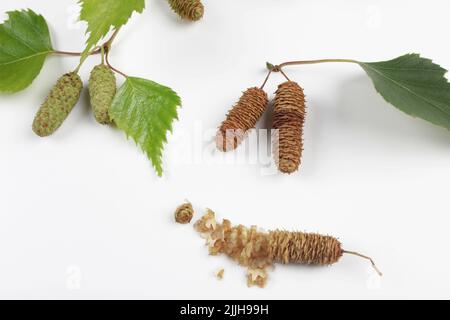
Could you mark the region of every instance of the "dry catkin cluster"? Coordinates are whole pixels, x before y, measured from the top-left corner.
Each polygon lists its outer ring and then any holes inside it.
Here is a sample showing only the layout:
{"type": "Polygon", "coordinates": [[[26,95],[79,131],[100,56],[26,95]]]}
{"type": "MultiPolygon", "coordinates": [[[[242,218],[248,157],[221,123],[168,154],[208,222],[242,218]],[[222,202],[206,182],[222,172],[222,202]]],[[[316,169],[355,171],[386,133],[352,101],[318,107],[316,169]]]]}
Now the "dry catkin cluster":
{"type": "Polygon", "coordinates": [[[181,18],[193,21],[198,21],[203,17],[204,13],[204,6],[200,0],[168,0],[169,3],[174,12],[176,12],[181,18]]]}
{"type": "Polygon", "coordinates": [[[255,226],[248,228],[242,225],[234,226],[226,219],[221,224],[217,223],[214,212],[209,211],[195,224],[195,228],[206,240],[211,255],[226,254],[243,266],[248,268],[247,280],[249,285],[264,286],[268,277],[266,269],[276,263],[291,263],[321,265],[329,265],[337,262],[344,252],[339,241],[333,237],[299,232],[273,231],[265,232],[260,230],[255,226]]]}
{"type": "Polygon", "coordinates": [[[274,103],[273,128],[276,129],[274,136],[273,151],[276,163],[280,171],[286,173],[292,173],[298,169],[300,165],[303,148],[303,128],[306,114],[305,99],[303,90],[296,82],[288,81],[279,85],[274,103]]]}
{"type": "Polygon", "coordinates": [[[255,127],[257,122],[264,112],[268,103],[268,97],[265,91],[257,87],[253,87],[246,90],[238,102],[229,112],[226,119],[222,124],[219,129],[216,140],[217,148],[222,151],[229,151],[235,149],[243,140],[247,131],[255,127]]]}

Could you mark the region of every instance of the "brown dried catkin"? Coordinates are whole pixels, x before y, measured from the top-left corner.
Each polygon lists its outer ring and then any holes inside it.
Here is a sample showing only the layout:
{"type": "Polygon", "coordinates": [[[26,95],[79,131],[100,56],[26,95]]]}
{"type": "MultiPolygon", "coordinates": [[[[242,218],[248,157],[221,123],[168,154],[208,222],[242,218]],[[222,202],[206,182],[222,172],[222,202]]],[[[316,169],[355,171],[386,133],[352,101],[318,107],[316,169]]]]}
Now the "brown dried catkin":
{"type": "Polygon", "coordinates": [[[176,12],[181,18],[193,21],[198,21],[203,17],[204,13],[204,6],[200,0],[168,0],[169,4],[174,12],[176,12]]]}
{"type": "Polygon", "coordinates": [[[221,151],[228,151],[236,149],[245,137],[247,131],[255,127],[257,122],[263,114],[268,105],[268,97],[265,91],[257,87],[253,87],[246,90],[237,103],[228,113],[226,119],[221,125],[217,134],[216,141],[217,148],[221,151]]]}
{"type": "Polygon", "coordinates": [[[282,173],[292,173],[298,170],[301,163],[301,159],[303,148],[303,129],[306,113],[305,98],[303,90],[296,82],[288,81],[279,85],[274,103],[273,122],[273,129],[275,129],[273,148],[273,153],[275,158],[275,162],[282,173]]]}
{"type": "Polygon", "coordinates": [[[312,233],[294,232],[281,231],[277,230],[269,232],[270,242],[270,257],[275,262],[287,264],[292,263],[315,265],[330,265],[336,263],[343,254],[341,244],[336,238],[312,233]]]}

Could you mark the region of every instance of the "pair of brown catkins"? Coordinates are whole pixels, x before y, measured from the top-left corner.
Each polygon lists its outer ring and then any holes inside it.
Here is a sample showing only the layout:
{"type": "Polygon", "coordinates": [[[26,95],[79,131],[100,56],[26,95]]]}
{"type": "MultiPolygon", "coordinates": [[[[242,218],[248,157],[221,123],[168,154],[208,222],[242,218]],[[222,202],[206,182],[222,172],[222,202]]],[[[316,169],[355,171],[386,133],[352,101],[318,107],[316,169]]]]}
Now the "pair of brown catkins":
{"type": "MultiPolygon", "coordinates": [[[[291,81],[287,81],[279,85],[274,101],[273,116],[273,124],[272,129],[274,129],[273,142],[273,153],[276,164],[281,172],[286,173],[292,173],[298,170],[301,162],[301,157],[303,149],[303,129],[306,113],[305,98],[303,90],[296,82],[291,81]]],[[[267,108],[269,101],[267,93],[261,88],[254,87],[246,90],[238,102],[229,112],[226,119],[222,124],[219,129],[216,140],[217,148],[222,151],[228,151],[236,149],[244,139],[248,131],[256,126],[256,124],[267,108]]]]}

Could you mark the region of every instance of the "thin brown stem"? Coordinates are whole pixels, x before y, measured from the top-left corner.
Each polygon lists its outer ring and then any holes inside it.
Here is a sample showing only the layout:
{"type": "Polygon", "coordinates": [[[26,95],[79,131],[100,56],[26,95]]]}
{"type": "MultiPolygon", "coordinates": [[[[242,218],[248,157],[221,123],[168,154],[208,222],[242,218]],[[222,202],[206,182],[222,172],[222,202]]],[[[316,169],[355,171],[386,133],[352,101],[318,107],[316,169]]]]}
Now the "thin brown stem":
{"type": "Polygon", "coordinates": [[[289,78],[281,68],[279,70],[282,75],[288,80],[286,81],[291,81],[289,78]]]}
{"type": "Polygon", "coordinates": [[[289,81],[291,81],[289,79],[283,71],[282,68],[287,66],[298,65],[320,64],[321,63],[358,63],[358,61],[349,59],[323,59],[319,60],[315,60],[295,61],[290,61],[282,63],[278,65],[274,65],[270,63],[266,63],[267,68],[272,72],[278,72],[282,73],[285,78],[289,81]]]}
{"type": "MultiPolygon", "coordinates": [[[[60,55],[75,56],[81,56],[82,54],[82,52],[73,52],[65,51],[55,50],[51,52],[54,54],[60,55]]],[[[89,55],[96,55],[101,53],[101,49],[100,48],[96,48],[90,52],[89,55]]]]}
{"type": "Polygon", "coordinates": [[[269,70],[269,71],[263,83],[260,88],[261,90],[264,89],[264,88],[268,81],[271,75],[272,71],[273,70],[269,70]]]}
{"type": "Polygon", "coordinates": [[[63,51],[55,50],[51,53],[59,55],[77,56],[81,56],[82,53],[80,52],[73,52],[63,51]]]}
{"type": "MultiPolygon", "coordinates": [[[[95,52],[101,53],[102,52],[102,48],[106,55],[106,59],[111,47],[113,42],[117,36],[121,28],[120,27],[116,29],[115,29],[113,33],[109,39],[102,45],[95,48],[94,47],[95,52]]],[[[91,53],[89,53],[86,57],[82,57],[79,64],[75,70],[75,72],[78,72],[86,59],[91,53]]],[[[108,64],[111,69],[116,72],[123,75],[125,75],[119,71],[115,69],[111,66],[108,64]]],[[[83,54],[84,53],[79,54],[82,56],[83,54]]]]}
{"type": "Polygon", "coordinates": [[[293,61],[285,62],[275,66],[276,69],[280,69],[286,66],[295,65],[306,65],[311,64],[330,63],[358,63],[358,61],[350,59],[323,59],[319,60],[315,60],[297,61],[293,61]]]}
{"type": "Polygon", "coordinates": [[[105,62],[105,48],[103,47],[101,47],[101,62],[104,66],[105,62]]]}
{"type": "Polygon", "coordinates": [[[116,29],[115,30],[109,39],[104,43],[103,47],[106,48],[106,51],[109,51],[112,45],[112,44],[116,38],[121,29],[121,27],[120,27],[116,29]]]}
{"type": "Polygon", "coordinates": [[[352,255],[357,256],[370,261],[372,265],[372,266],[376,272],[377,272],[380,277],[383,275],[382,273],[377,267],[374,262],[372,258],[369,257],[356,252],[350,251],[345,251],[344,249],[343,253],[345,254],[349,254],[352,255]]]}
{"type": "Polygon", "coordinates": [[[107,65],[110,69],[126,78],[128,78],[128,75],[127,75],[119,70],[115,68],[110,64],[109,59],[109,52],[110,51],[106,50],[105,55],[105,61],[107,65]]]}

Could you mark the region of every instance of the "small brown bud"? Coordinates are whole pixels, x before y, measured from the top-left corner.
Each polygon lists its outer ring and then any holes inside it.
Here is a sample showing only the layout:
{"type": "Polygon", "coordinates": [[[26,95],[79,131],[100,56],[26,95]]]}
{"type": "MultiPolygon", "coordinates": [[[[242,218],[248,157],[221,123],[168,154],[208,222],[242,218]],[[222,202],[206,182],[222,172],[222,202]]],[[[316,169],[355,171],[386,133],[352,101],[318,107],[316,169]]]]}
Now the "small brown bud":
{"type": "Polygon", "coordinates": [[[198,21],[203,17],[204,13],[204,7],[200,0],[168,0],[169,3],[173,11],[175,12],[183,19],[194,21],[198,21]]]}
{"type": "Polygon", "coordinates": [[[193,217],[194,213],[194,211],[191,203],[185,203],[177,208],[175,212],[175,221],[178,223],[182,224],[186,224],[190,223],[193,217]]]}

